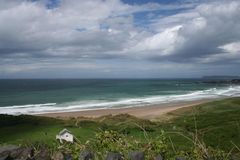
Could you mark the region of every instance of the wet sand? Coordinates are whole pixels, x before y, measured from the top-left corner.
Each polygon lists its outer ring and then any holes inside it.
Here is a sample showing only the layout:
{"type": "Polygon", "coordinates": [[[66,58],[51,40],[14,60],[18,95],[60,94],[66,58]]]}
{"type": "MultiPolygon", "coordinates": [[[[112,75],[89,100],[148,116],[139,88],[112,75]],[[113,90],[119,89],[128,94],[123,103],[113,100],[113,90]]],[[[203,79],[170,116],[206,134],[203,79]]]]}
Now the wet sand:
{"type": "Polygon", "coordinates": [[[149,119],[153,119],[158,117],[168,112],[170,112],[180,108],[189,107],[196,105],[197,105],[208,102],[214,100],[195,100],[197,101],[186,102],[182,102],[163,104],[153,105],[137,107],[122,108],[118,108],[114,109],[113,108],[109,109],[101,109],[91,110],[79,111],[63,112],[49,113],[41,114],[37,114],[41,116],[60,118],[65,119],[67,119],[73,117],[81,117],[96,118],[101,116],[110,115],[125,114],[129,114],[140,118],[149,119]]]}

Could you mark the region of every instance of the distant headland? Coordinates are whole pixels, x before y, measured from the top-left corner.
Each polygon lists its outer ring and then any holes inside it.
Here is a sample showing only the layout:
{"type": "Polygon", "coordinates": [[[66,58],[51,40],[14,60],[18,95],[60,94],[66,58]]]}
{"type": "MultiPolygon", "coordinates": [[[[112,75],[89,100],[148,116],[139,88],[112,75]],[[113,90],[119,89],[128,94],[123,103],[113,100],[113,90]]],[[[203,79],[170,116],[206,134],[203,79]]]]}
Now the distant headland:
{"type": "Polygon", "coordinates": [[[240,76],[203,76],[202,78],[204,83],[220,83],[235,84],[240,84],[240,76]]]}

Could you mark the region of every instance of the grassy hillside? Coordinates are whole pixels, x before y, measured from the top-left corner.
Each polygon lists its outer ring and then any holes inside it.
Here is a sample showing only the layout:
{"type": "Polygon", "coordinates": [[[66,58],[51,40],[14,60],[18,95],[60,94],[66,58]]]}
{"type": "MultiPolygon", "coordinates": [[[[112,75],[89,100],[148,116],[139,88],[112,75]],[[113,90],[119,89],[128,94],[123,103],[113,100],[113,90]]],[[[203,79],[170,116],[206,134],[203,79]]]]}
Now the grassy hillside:
{"type": "Polygon", "coordinates": [[[55,144],[55,136],[61,129],[66,128],[70,130],[83,144],[87,141],[97,140],[96,133],[103,133],[102,136],[106,136],[103,131],[108,131],[112,130],[119,134],[124,136],[125,139],[133,139],[142,143],[154,142],[156,138],[164,134],[166,146],[168,146],[167,150],[171,150],[171,152],[186,151],[193,150],[194,146],[199,145],[219,151],[223,151],[227,153],[239,153],[240,141],[240,98],[231,98],[229,99],[221,100],[200,105],[176,110],[165,115],[169,119],[163,121],[163,118],[159,117],[159,120],[152,121],[140,119],[128,115],[106,116],[95,119],[79,118],[65,121],[56,119],[42,117],[28,116],[16,116],[0,115],[0,143],[22,144],[38,142],[45,143],[51,146],[51,145],[55,144]]]}
{"type": "Polygon", "coordinates": [[[222,149],[227,150],[231,149],[233,143],[239,146],[240,144],[240,98],[230,98],[232,99],[221,100],[212,102],[197,106],[184,109],[180,109],[167,114],[173,118],[169,123],[165,123],[164,125],[175,126],[184,132],[193,133],[197,131],[198,136],[203,139],[205,143],[209,146],[217,147],[222,149]]]}

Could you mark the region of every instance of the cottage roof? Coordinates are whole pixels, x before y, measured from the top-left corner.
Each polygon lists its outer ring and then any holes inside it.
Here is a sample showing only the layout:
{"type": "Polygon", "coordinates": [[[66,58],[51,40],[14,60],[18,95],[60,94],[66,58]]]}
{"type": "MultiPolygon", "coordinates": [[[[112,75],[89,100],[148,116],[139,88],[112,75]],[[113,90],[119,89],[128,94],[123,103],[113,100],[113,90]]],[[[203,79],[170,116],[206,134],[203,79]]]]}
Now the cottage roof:
{"type": "Polygon", "coordinates": [[[58,133],[60,134],[58,135],[62,135],[66,133],[71,133],[69,130],[65,129],[64,129],[58,133]]]}

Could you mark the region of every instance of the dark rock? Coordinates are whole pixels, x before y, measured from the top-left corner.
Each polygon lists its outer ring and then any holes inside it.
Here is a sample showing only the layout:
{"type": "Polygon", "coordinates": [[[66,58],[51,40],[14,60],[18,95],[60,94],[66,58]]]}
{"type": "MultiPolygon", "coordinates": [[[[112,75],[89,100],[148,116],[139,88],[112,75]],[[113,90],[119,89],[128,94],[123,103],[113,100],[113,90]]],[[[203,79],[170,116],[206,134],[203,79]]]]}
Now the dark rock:
{"type": "Polygon", "coordinates": [[[73,159],[71,154],[69,153],[65,153],[64,156],[64,160],[72,160],[73,159]]]}
{"type": "Polygon", "coordinates": [[[52,157],[52,160],[64,160],[64,155],[60,152],[55,152],[52,157]]]}
{"type": "Polygon", "coordinates": [[[2,156],[1,155],[0,160],[7,160],[8,159],[8,155],[4,155],[6,156],[2,156]]]}
{"type": "Polygon", "coordinates": [[[31,160],[35,158],[33,158],[34,154],[34,149],[30,148],[23,148],[20,154],[18,155],[17,159],[25,160],[28,159],[26,160],[31,160]]]}
{"type": "Polygon", "coordinates": [[[123,157],[120,153],[110,152],[107,154],[107,156],[106,160],[123,160],[123,157]]]}
{"type": "Polygon", "coordinates": [[[9,158],[10,157],[14,159],[19,158],[17,157],[21,157],[21,154],[25,148],[19,148],[17,149],[16,149],[10,152],[12,153],[9,154],[9,158]]]}
{"type": "Polygon", "coordinates": [[[83,151],[80,153],[79,160],[93,160],[94,158],[94,154],[92,152],[88,151],[83,151]]]}
{"type": "Polygon", "coordinates": [[[33,159],[34,151],[34,150],[30,148],[27,148],[15,146],[10,145],[12,146],[6,146],[0,147],[0,160],[16,160],[14,159],[21,160],[29,160],[33,159]]]}
{"type": "MultiPolygon", "coordinates": [[[[2,155],[0,158],[0,160],[8,160],[9,158],[9,156],[7,155],[2,155]]],[[[10,158],[10,160],[11,160],[11,159],[10,158]]]]}
{"type": "Polygon", "coordinates": [[[0,154],[6,151],[10,151],[20,148],[19,146],[13,145],[7,145],[5,146],[1,146],[0,149],[0,154]]]}
{"type": "Polygon", "coordinates": [[[140,151],[134,151],[129,153],[129,158],[132,160],[144,160],[144,153],[140,151]]]}
{"type": "Polygon", "coordinates": [[[46,160],[50,160],[51,159],[50,154],[48,150],[48,149],[43,148],[41,149],[34,155],[34,159],[37,160],[44,160],[42,159],[46,160]]]}
{"type": "Polygon", "coordinates": [[[155,159],[156,160],[164,160],[164,157],[163,159],[162,154],[161,156],[160,154],[156,156],[155,159]]]}
{"type": "Polygon", "coordinates": [[[176,160],[186,160],[186,158],[182,157],[176,157],[176,160]]]}
{"type": "Polygon", "coordinates": [[[8,145],[6,146],[1,146],[0,149],[0,160],[4,160],[8,158],[9,160],[10,156],[11,152],[12,152],[20,148],[20,147],[13,145],[8,145]]]}
{"type": "Polygon", "coordinates": [[[0,160],[5,160],[9,159],[9,155],[7,154],[3,154],[0,156],[0,160]]]}

